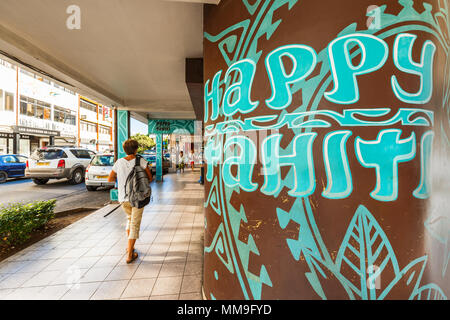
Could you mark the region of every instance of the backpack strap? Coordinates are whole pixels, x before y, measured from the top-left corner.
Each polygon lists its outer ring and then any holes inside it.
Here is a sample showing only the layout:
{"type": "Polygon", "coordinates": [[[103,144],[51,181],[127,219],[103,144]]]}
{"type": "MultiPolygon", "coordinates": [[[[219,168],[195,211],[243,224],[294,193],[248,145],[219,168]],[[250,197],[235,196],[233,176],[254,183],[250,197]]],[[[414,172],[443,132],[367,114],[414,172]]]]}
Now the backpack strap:
{"type": "Polygon", "coordinates": [[[138,155],[136,155],[135,162],[135,164],[133,168],[129,174],[125,182],[124,189],[125,193],[125,197],[127,197],[128,196],[127,187],[129,181],[134,174],[134,168],[138,167],[140,164],[140,156],[138,155]]]}
{"type": "Polygon", "coordinates": [[[136,155],[135,162],[135,167],[139,167],[140,165],[140,164],[142,157],[140,155],[136,155]]]}

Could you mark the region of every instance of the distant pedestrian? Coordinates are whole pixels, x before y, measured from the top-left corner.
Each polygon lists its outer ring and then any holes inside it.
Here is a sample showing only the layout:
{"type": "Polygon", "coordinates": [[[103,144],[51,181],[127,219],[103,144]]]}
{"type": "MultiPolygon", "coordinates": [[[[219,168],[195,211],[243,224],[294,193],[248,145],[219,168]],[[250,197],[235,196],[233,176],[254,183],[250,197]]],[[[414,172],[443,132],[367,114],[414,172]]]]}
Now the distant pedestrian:
{"type": "Polygon", "coordinates": [[[191,149],[189,156],[190,165],[192,170],[192,172],[194,172],[195,162],[195,156],[194,151],[195,150],[191,149]]]}
{"type": "Polygon", "coordinates": [[[180,151],[180,157],[178,167],[180,169],[180,173],[182,172],[184,173],[185,164],[185,160],[183,151],[180,151]]]}
{"type": "MultiPolygon", "coordinates": [[[[127,156],[116,161],[108,178],[108,182],[115,182],[117,179],[118,189],[118,199],[121,204],[123,209],[127,215],[127,220],[126,231],[128,238],[127,253],[128,253],[126,262],[130,263],[137,259],[138,255],[134,248],[136,240],[139,238],[140,225],[144,208],[140,208],[132,207],[129,201],[125,188],[128,177],[136,164],[137,152],[139,145],[136,140],[129,139],[123,143],[123,149],[127,156]]],[[[148,162],[141,157],[139,157],[140,165],[145,171],[147,174],[149,183],[154,179],[148,166],[148,162]]]]}
{"type": "Polygon", "coordinates": [[[204,157],[203,148],[199,155],[199,160],[201,164],[200,171],[200,179],[198,181],[199,184],[203,185],[204,183],[204,157]]]}

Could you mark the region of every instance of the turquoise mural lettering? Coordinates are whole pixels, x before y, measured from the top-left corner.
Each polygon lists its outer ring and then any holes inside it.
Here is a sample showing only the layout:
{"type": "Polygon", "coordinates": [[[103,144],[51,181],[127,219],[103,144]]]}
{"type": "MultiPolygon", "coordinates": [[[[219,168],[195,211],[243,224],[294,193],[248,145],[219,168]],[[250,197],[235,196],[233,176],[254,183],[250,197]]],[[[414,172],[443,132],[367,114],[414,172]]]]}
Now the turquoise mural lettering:
{"type": "Polygon", "coordinates": [[[287,179],[293,181],[294,187],[288,193],[293,196],[307,196],[313,193],[315,189],[315,180],[313,162],[312,145],[317,133],[305,133],[295,137],[293,143],[293,150],[290,152],[287,150],[280,151],[280,142],[282,138],[281,134],[271,135],[262,142],[262,163],[265,180],[261,192],[265,194],[277,196],[281,189],[281,176],[280,167],[284,166],[288,166],[292,168],[293,173],[288,175],[287,179]]]}
{"type": "Polygon", "coordinates": [[[336,39],[329,44],[328,48],[331,70],[333,76],[334,86],[333,90],[324,94],[324,97],[331,102],[339,104],[351,104],[356,103],[359,99],[359,93],[357,81],[357,76],[367,74],[375,71],[381,68],[385,63],[388,57],[388,46],[384,41],[375,36],[366,34],[350,34],[336,39]],[[353,63],[350,52],[356,45],[361,52],[361,62],[356,67],[353,63]]]}
{"type": "Polygon", "coordinates": [[[225,82],[227,82],[230,75],[233,71],[239,71],[240,75],[240,79],[228,87],[224,94],[223,111],[226,116],[231,116],[238,112],[245,114],[251,112],[258,106],[259,102],[252,102],[251,99],[250,92],[252,85],[256,67],[255,63],[249,59],[244,59],[234,64],[229,67],[225,76],[225,82]],[[235,97],[234,102],[230,101],[235,97]]]}
{"type": "Polygon", "coordinates": [[[290,105],[292,101],[292,96],[291,85],[299,82],[307,77],[315,69],[317,58],[316,52],[310,47],[302,45],[287,45],[274,50],[266,56],[266,66],[272,90],[272,96],[266,102],[267,106],[275,110],[283,109],[290,105]],[[288,57],[292,62],[293,66],[291,71],[288,75],[282,59],[283,57],[288,57]]]}
{"type": "Polygon", "coordinates": [[[213,167],[217,165],[218,165],[222,158],[222,145],[220,144],[215,145],[215,141],[214,139],[210,139],[205,146],[204,155],[207,164],[206,177],[207,181],[212,181],[213,177],[213,171],[214,173],[213,167]]]}
{"type": "Polygon", "coordinates": [[[415,157],[416,151],[416,140],[414,131],[409,138],[404,139],[400,139],[402,131],[399,129],[387,129],[381,131],[375,141],[366,141],[357,136],[355,143],[356,154],[359,161],[364,167],[371,168],[375,168],[376,176],[376,186],[370,195],[375,199],[381,201],[393,201],[397,199],[398,195],[398,163],[411,160],[415,157]]]}
{"type": "MultiPolygon", "coordinates": [[[[327,199],[344,199],[352,195],[354,170],[360,165],[376,177],[376,184],[369,196],[378,201],[396,201],[399,193],[398,173],[403,163],[420,157],[420,180],[416,189],[405,196],[421,199],[429,198],[431,185],[430,164],[435,132],[450,141],[445,130],[447,123],[433,123],[436,110],[448,114],[450,94],[450,77],[444,74],[442,103],[436,99],[437,105],[415,108],[403,104],[427,104],[433,94],[433,74],[435,49],[445,53],[445,69],[449,67],[449,13],[447,0],[435,4],[423,3],[423,10],[411,0],[398,0],[399,7],[384,5],[376,8],[376,27],[358,30],[359,24],[351,23],[324,47],[317,51],[302,44],[286,44],[266,53],[260,47],[261,40],[269,41],[283,20],[274,13],[282,6],[287,11],[302,4],[296,0],[260,0],[252,2],[241,0],[250,16],[214,35],[205,33],[205,41],[216,44],[228,68],[228,76],[221,80],[222,70],[215,74],[212,83],[207,79],[205,90],[205,121],[207,180],[211,182],[205,206],[212,209],[222,219],[219,227],[212,229],[215,235],[204,254],[216,254],[229,272],[236,278],[246,299],[260,299],[265,288],[279,285],[271,277],[278,265],[261,257],[261,239],[254,238],[251,231],[245,229],[245,241],[241,236],[242,226],[256,213],[248,211],[244,204],[236,206],[235,196],[241,192],[260,192],[282,202],[281,189],[288,190],[290,209],[275,208],[273,215],[278,220],[280,231],[286,230],[290,222],[298,224],[297,232],[286,232],[286,245],[296,263],[307,265],[304,275],[317,296],[324,300],[330,297],[327,286],[342,289],[341,297],[352,299],[388,299],[398,297],[398,292],[406,293],[408,299],[447,299],[446,293],[423,272],[430,257],[424,254],[412,255],[409,262],[400,264],[396,254],[400,253],[392,244],[381,223],[371,213],[382,214],[378,208],[368,208],[362,204],[350,210],[343,218],[350,222],[337,251],[328,247],[321,235],[324,226],[316,222],[315,215],[322,213],[312,206],[318,192],[327,199]],[[398,100],[400,105],[345,106],[359,102],[358,78],[373,75],[384,67],[391,54],[397,71],[387,82],[392,91],[398,100]],[[271,91],[258,102],[251,100],[251,87],[255,70],[251,68],[230,71],[231,66],[244,60],[257,66],[259,72],[266,71],[271,91]],[[241,134],[283,129],[283,135],[278,132],[265,137],[264,141],[246,142],[241,134]],[[260,187],[252,179],[251,171],[256,177],[253,161],[255,152],[260,155],[264,184],[260,187]],[[426,34],[426,39],[416,63],[409,52],[415,47],[415,34],[426,34]],[[356,136],[356,129],[376,126],[381,128],[372,138],[356,136]],[[316,183],[315,175],[322,159],[326,175],[323,191],[316,183]],[[417,92],[408,92],[404,79],[421,82],[417,92]],[[322,102],[339,104],[336,109],[328,110],[320,106],[322,102]],[[250,113],[265,106],[264,111],[277,110],[273,114],[262,112],[255,116],[250,113]],[[321,147],[323,159],[313,153],[313,147],[321,147]],[[244,77],[250,86],[246,89],[239,83],[244,77]],[[293,68],[289,71],[284,62],[288,59],[293,68]],[[322,130],[333,126],[337,129],[331,132],[322,130]],[[391,51],[386,43],[394,43],[391,51]],[[358,160],[350,165],[349,158],[358,160]],[[294,94],[301,98],[293,102],[294,94]],[[236,143],[237,134],[243,140],[236,143]],[[234,165],[238,175],[232,175],[234,165]],[[225,103],[226,90],[230,90],[225,103]],[[404,126],[406,130],[392,128],[404,126]]],[[[443,224],[438,218],[425,224],[431,237],[444,247],[442,277],[446,274],[450,257],[449,223],[443,224]]],[[[224,281],[220,269],[214,269],[213,279],[224,281]]],[[[205,293],[211,297],[222,298],[222,292],[205,293]]]]}
{"type": "Polygon", "coordinates": [[[352,132],[347,130],[331,132],[325,136],[323,146],[323,155],[327,178],[327,188],[322,193],[323,197],[331,199],[340,199],[348,197],[353,190],[352,179],[346,148],[346,143],[348,139],[352,134],[352,132]]]}
{"type": "Polygon", "coordinates": [[[253,169],[256,162],[256,148],[253,142],[248,138],[244,136],[235,136],[229,139],[228,139],[224,147],[225,157],[222,167],[223,181],[229,187],[239,186],[243,190],[249,192],[257,190],[258,185],[252,182],[253,169]],[[233,165],[237,165],[237,177],[233,176],[231,169],[233,165]],[[232,155],[228,155],[231,146],[235,147],[232,155]],[[236,155],[238,149],[240,150],[239,155],[236,155]]]}
{"type": "Polygon", "coordinates": [[[412,55],[413,46],[417,36],[412,34],[400,34],[395,38],[394,53],[394,62],[397,68],[402,71],[411,74],[420,76],[420,88],[417,93],[409,93],[402,89],[396,76],[392,76],[392,87],[395,94],[398,99],[406,103],[417,104],[425,104],[431,100],[433,88],[433,64],[436,47],[432,41],[426,41],[423,46],[420,63],[413,62],[412,55]]]}
{"type": "Polygon", "coordinates": [[[422,136],[420,146],[421,167],[420,182],[418,187],[413,193],[414,197],[421,199],[425,199],[429,197],[430,193],[431,183],[430,164],[430,160],[434,135],[434,131],[428,131],[422,136]]]}
{"type": "Polygon", "coordinates": [[[204,87],[205,94],[204,95],[204,102],[205,108],[204,121],[206,122],[209,116],[208,112],[209,108],[209,104],[211,101],[211,114],[210,119],[215,120],[218,118],[219,114],[220,94],[220,90],[219,85],[222,72],[223,71],[219,71],[214,77],[211,87],[211,90],[208,89],[209,87],[210,80],[207,80],[204,87]]]}

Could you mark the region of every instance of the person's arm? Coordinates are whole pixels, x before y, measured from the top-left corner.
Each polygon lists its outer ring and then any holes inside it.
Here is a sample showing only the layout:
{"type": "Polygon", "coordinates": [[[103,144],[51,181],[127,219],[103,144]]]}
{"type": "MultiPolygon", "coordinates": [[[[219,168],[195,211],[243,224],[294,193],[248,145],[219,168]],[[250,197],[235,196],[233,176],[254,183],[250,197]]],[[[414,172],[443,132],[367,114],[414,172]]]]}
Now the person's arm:
{"type": "Polygon", "coordinates": [[[153,176],[148,166],[147,166],[145,170],[149,179],[149,182],[152,182],[153,180],[153,176]]]}
{"type": "Polygon", "coordinates": [[[149,167],[149,164],[145,159],[141,158],[141,166],[145,167],[145,170],[149,180],[149,182],[152,182],[153,180],[153,176],[149,167]]]}
{"type": "Polygon", "coordinates": [[[117,176],[116,172],[113,170],[112,169],[108,177],[108,182],[116,182],[117,176]]]}

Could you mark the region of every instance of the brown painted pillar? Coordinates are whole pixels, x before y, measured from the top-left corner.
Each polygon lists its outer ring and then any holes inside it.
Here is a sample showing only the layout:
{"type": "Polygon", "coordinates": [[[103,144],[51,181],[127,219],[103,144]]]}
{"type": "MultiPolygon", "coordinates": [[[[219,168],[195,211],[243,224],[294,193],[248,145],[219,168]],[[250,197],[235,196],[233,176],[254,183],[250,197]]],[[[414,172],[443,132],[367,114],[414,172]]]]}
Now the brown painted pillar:
{"type": "Polygon", "coordinates": [[[205,6],[204,15],[205,141],[206,176],[205,183],[205,237],[204,294],[207,299],[447,299],[450,294],[450,214],[449,207],[450,109],[449,10],[448,1],[392,0],[256,1],[222,0],[218,6],[205,6]]]}

